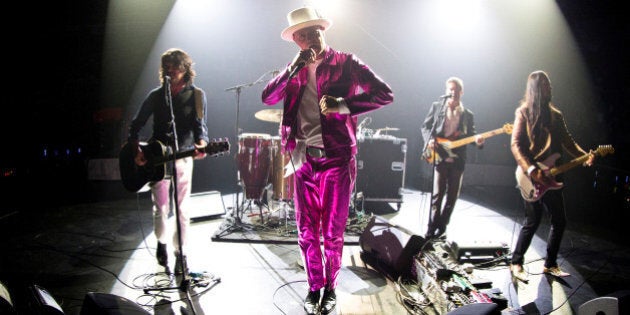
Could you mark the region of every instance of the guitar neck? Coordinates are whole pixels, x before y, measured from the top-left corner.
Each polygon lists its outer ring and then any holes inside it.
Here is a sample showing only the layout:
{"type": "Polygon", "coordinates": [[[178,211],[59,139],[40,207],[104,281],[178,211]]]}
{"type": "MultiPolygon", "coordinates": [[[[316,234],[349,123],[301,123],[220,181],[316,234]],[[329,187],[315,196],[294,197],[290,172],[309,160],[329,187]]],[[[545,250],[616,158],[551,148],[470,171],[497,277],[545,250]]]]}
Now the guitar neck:
{"type": "Polygon", "coordinates": [[[504,133],[504,128],[499,128],[492,130],[479,134],[460,139],[456,140],[450,142],[450,148],[455,148],[466,145],[470,143],[474,142],[477,136],[482,136],[483,138],[487,138],[500,134],[504,133]]]}
{"type": "MultiPolygon", "coordinates": [[[[229,141],[222,141],[220,142],[212,142],[207,145],[203,150],[206,154],[210,156],[219,155],[229,151],[229,141]]],[[[157,166],[173,160],[194,156],[196,149],[189,149],[191,150],[180,151],[154,160],[154,165],[157,166]]]]}
{"type": "Polygon", "coordinates": [[[550,170],[550,174],[553,176],[560,174],[569,170],[577,166],[582,164],[588,160],[589,156],[589,154],[585,154],[566,163],[559,166],[555,167],[550,170]]]}

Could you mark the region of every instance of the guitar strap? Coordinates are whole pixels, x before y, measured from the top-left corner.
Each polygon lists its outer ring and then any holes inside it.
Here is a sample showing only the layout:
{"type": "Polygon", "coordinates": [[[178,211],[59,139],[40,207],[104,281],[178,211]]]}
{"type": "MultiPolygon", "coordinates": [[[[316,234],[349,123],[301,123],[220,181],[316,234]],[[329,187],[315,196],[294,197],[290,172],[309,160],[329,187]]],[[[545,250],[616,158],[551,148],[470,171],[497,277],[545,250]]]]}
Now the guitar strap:
{"type": "Polygon", "coordinates": [[[202,90],[196,87],[194,87],[195,105],[198,120],[199,119],[203,119],[204,117],[202,100],[203,94],[202,90]]]}

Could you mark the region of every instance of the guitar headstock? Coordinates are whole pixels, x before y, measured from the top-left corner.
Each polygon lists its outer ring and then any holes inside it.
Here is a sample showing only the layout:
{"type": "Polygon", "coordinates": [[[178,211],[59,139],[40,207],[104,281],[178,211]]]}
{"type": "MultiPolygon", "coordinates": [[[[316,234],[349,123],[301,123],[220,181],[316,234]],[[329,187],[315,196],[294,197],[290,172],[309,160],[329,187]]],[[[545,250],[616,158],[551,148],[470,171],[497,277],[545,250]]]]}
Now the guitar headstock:
{"type": "Polygon", "coordinates": [[[511,134],[513,130],[513,124],[509,123],[507,123],[503,125],[503,131],[507,134],[511,134]]]}
{"type": "Polygon", "coordinates": [[[227,137],[223,139],[212,139],[205,148],[205,153],[209,155],[210,156],[219,156],[229,152],[230,148],[230,145],[227,137]]]}
{"type": "Polygon", "coordinates": [[[614,148],[611,146],[613,145],[599,145],[595,152],[595,154],[603,157],[604,156],[608,154],[613,154],[614,152],[614,148]]]}

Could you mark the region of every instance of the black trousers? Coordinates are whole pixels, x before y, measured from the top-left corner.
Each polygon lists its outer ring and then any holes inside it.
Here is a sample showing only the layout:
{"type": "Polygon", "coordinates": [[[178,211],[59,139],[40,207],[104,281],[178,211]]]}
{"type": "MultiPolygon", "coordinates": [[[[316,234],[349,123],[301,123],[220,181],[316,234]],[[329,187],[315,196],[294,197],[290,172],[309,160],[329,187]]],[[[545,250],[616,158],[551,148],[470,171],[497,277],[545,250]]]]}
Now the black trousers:
{"type": "Polygon", "coordinates": [[[464,169],[456,163],[442,162],[435,167],[433,189],[433,197],[431,203],[431,215],[426,236],[430,237],[443,235],[446,231],[447,226],[460,193],[464,169]],[[445,198],[444,206],[442,208],[442,203],[445,198]]]}
{"type": "Polygon", "coordinates": [[[541,222],[543,211],[547,210],[550,215],[551,223],[550,231],[547,240],[547,245],[545,262],[544,266],[548,268],[557,266],[557,258],[563,235],[566,225],[566,217],[562,189],[557,190],[550,190],[546,192],[541,199],[535,202],[524,202],[526,216],[520,234],[513,252],[512,261],[513,264],[524,264],[524,255],[530,245],[533,238],[541,222]]]}

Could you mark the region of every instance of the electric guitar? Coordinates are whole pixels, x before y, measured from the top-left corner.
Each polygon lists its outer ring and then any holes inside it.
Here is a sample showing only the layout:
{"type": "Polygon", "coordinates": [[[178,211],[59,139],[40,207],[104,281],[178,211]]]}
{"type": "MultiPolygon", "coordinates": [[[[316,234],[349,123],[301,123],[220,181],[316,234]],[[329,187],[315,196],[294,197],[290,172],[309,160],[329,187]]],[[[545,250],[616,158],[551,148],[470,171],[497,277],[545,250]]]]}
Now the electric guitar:
{"type": "Polygon", "coordinates": [[[501,134],[511,134],[513,129],[513,124],[507,123],[502,127],[479,134],[456,140],[451,140],[447,138],[438,137],[434,138],[438,148],[435,150],[431,148],[427,145],[421,157],[427,162],[431,164],[435,161],[438,163],[447,157],[457,157],[451,150],[474,142],[477,136],[482,136],[483,138],[487,138],[501,134]]]}
{"type": "MultiPolygon", "coordinates": [[[[525,201],[532,202],[539,200],[548,190],[556,190],[563,187],[563,183],[555,181],[554,176],[567,171],[574,167],[582,164],[588,160],[590,154],[585,154],[557,167],[552,167],[560,156],[560,153],[554,153],[543,161],[541,162],[537,162],[537,166],[542,170],[549,180],[546,184],[537,183],[533,182],[525,172],[518,165],[515,174],[518,188],[520,189],[521,194],[525,201]]],[[[603,156],[614,153],[614,148],[610,145],[600,145],[594,153],[597,156],[603,156]]]]}
{"type": "MultiPolygon", "coordinates": [[[[134,160],[134,148],[129,143],[125,143],[120,152],[119,157],[119,162],[121,178],[123,184],[126,189],[132,192],[139,192],[147,183],[158,181],[164,179],[167,172],[167,167],[166,163],[173,160],[191,156],[195,154],[195,149],[185,151],[177,152],[173,155],[171,148],[166,146],[160,141],[154,140],[149,142],[141,142],[139,146],[143,153],[147,163],[142,166],[137,165],[134,160]]],[[[209,156],[220,156],[229,151],[230,145],[227,139],[221,140],[213,140],[202,150],[209,156]]]]}

